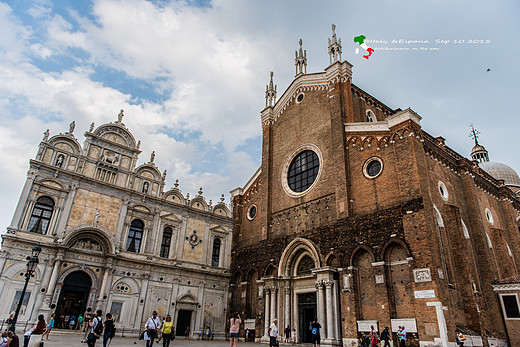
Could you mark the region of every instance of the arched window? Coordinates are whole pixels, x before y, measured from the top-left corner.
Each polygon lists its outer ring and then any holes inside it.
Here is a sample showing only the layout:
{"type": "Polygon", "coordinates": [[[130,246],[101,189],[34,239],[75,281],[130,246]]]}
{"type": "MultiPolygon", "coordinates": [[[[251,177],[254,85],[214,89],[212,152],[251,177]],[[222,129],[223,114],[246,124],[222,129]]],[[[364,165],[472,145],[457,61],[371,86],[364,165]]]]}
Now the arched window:
{"type": "Polygon", "coordinates": [[[34,232],[42,234],[46,234],[48,229],[52,214],[54,206],[54,202],[51,198],[47,197],[41,197],[37,199],[37,200],[32,212],[27,231],[34,232]]]}
{"type": "Polygon", "coordinates": [[[376,122],[377,120],[375,116],[371,110],[367,110],[366,113],[366,118],[367,122],[376,122]]]}
{"type": "Polygon", "coordinates": [[[219,266],[220,250],[221,245],[221,241],[219,238],[215,238],[214,241],[213,246],[212,261],[211,265],[214,266],[219,266]]]}
{"type": "Polygon", "coordinates": [[[169,257],[169,253],[172,235],[172,230],[170,227],[166,227],[163,232],[163,236],[160,251],[160,257],[164,258],[168,258],[169,257]]]}
{"type": "Polygon", "coordinates": [[[127,241],[126,251],[132,252],[139,253],[144,228],[144,224],[140,219],[136,219],[132,221],[130,226],[127,241]]]}

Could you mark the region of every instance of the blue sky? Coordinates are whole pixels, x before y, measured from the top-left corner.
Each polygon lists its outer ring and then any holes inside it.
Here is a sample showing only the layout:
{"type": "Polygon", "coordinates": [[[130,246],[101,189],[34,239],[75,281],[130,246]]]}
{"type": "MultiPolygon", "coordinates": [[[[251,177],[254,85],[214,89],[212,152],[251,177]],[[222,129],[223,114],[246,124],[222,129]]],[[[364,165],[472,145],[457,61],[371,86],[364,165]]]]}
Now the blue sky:
{"type": "Polygon", "coordinates": [[[466,157],[474,144],[468,136],[471,122],[481,131],[481,142],[489,150],[491,160],[505,163],[518,171],[520,167],[516,138],[520,122],[517,115],[520,46],[518,42],[520,6],[517,1],[495,1],[492,5],[484,1],[353,1],[267,0],[165,1],[123,0],[67,1],[0,1],[0,158],[4,164],[0,169],[2,196],[0,200],[0,225],[8,225],[24,182],[29,159],[34,157],[43,132],[49,127],[51,134],[67,131],[69,122],[76,121],[76,137],[83,143],[83,134],[92,122],[98,125],[115,120],[120,109],[125,109],[124,122],[142,144],[141,163],[147,161],[152,150],[157,151],[156,162],[161,170],[168,170],[167,187],[178,178],[183,192],[194,196],[201,185],[206,197],[215,201],[221,194],[244,184],[260,165],[261,143],[260,112],[265,104],[264,93],[270,71],[274,71],[279,96],[294,78],[294,53],[301,38],[308,57],[308,72],[321,72],[328,64],[327,42],[333,22],[343,45],[342,58],[352,63],[354,83],[394,109],[411,107],[423,117],[422,128],[434,136],[444,136],[447,144],[466,157]],[[377,50],[368,61],[355,53],[353,37],[362,34],[371,40],[385,40],[389,43],[368,43],[377,50]],[[422,44],[391,42],[400,39],[430,41],[422,44]],[[385,48],[418,48],[410,51],[382,50],[385,48]],[[435,40],[450,40],[446,45],[435,40]]]}

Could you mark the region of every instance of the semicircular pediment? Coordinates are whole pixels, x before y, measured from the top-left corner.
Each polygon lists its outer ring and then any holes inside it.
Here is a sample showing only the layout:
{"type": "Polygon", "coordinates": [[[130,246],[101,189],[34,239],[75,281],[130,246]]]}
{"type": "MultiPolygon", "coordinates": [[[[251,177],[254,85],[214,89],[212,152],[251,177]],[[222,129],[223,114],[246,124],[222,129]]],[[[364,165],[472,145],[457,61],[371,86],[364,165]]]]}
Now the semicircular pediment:
{"type": "Polygon", "coordinates": [[[104,139],[117,144],[132,148],[136,148],[136,142],[134,137],[124,126],[112,124],[106,124],[99,127],[94,131],[94,135],[98,136],[99,138],[104,139]]]}
{"type": "Polygon", "coordinates": [[[63,135],[62,134],[53,136],[49,141],[49,144],[57,148],[62,151],[75,154],[81,154],[82,150],[80,145],[75,138],[69,135],[63,135]]]}

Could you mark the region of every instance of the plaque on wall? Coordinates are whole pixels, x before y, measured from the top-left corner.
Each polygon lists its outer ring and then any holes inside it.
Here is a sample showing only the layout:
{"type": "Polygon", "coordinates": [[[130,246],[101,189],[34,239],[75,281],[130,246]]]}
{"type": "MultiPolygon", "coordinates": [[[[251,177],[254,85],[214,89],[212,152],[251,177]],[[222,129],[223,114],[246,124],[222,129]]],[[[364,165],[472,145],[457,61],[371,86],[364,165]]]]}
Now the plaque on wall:
{"type": "Polygon", "coordinates": [[[422,268],[418,269],[414,269],[413,271],[414,277],[415,282],[428,282],[432,280],[431,275],[430,269],[428,268],[422,268]]]}
{"type": "Polygon", "coordinates": [[[391,326],[392,332],[397,332],[399,327],[400,326],[404,326],[407,333],[417,333],[417,328],[416,321],[413,317],[409,319],[391,319],[391,326]]]}
{"type": "Polygon", "coordinates": [[[384,276],[382,275],[375,275],[375,280],[376,284],[380,284],[384,283],[384,276]]]}
{"type": "Polygon", "coordinates": [[[371,332],[371,327],[373,326],[375,331],[378,332],[378,321],[376,320],[358,320],[357,322],[358,328],[358,332],[371,332]]]}
{"type": "Polygon", "coordinates": [[[423,290],[419,291],[414,291],[414,297],[418,299],[431,298],[435,298],[435,294],[434,290],[423,290]]]}

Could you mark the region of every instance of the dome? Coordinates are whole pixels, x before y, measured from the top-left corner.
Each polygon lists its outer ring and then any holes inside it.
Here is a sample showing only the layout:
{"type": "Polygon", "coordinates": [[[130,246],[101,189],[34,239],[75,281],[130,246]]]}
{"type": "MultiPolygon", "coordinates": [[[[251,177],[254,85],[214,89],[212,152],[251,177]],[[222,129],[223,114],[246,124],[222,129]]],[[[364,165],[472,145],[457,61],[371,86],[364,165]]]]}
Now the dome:
{"type": "Polygon", "coordinates": [[[495,162],[482,162],[478,165],[488,173],[495,178],[504,180],[506,185],[511,186],[515,186],[520,187],[520,179],[517,173],[510,167],[504,164],[495,162]]]}
{"type": "Polygon", "coordinates": [[[484,151],[486,151],[486,149],[482,146],[479,144],[478,144],[474,146],[471,152],[472,153],[484,151]]]}

